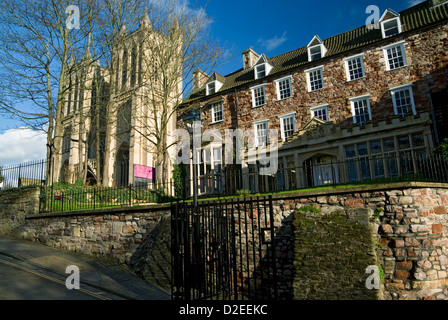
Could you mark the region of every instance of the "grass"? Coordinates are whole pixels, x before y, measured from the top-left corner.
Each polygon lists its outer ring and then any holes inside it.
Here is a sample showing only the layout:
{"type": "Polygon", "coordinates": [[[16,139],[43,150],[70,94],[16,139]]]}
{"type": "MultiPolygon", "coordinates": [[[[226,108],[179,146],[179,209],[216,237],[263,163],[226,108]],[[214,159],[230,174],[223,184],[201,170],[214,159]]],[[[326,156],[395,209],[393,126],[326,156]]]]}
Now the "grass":
{"type": "MultiPolygon", "coordinates": [[[[135,206],[158,203],[157,204],[169,203],[175,199],[163,193],[163,191],[146,190],[137,192],[132,191],[130,203],[129,188],[118,189],[116,188],[101,188],[85,187],[81,185],[69,185],[60,183],[54,185],[51,194],[48,188],[46,197],[51,200],[47,202],[47,212],[57,212],[89,210],[97,210],[122,207],[123,205],[130,206],[135,206]],[[64,199],[59,200],[55,200],[54,196],[64,194],[64,199]]],[[[266,196],[274,194],[282,194],[301,193],[324,190],[363,187],[375,185],[409,181],[424,181],[420,175],[409,175],[404,177],[398,178],[379,179],[354,183],[331,185],[292,190],[261,193],[252,193],[248,190],[238,190],[236,195],[217,197],[218,196],[198,199],[201,202],[219,200],[226,200],[247,197],[266,196]]],[[[186,200],[186,202],[191,202],[194,200],[186,200]]]]}

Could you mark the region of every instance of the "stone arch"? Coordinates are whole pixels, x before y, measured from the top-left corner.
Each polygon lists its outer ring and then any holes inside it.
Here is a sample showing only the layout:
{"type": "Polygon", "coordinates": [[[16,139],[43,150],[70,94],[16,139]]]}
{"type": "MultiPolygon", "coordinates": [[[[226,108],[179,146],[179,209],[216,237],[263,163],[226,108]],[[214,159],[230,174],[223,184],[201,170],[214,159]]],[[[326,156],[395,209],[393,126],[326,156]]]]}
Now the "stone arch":
{"type": "Polygon", "coordinates": [[[330,152],[328,153],[317,153],[313,155],[306,158],[303,163],[303,168],[307,186],[312,187],[322,186],[327,185],[331,185],[339,183],[339,171],[338,160],[337,156],[330,152]]]}

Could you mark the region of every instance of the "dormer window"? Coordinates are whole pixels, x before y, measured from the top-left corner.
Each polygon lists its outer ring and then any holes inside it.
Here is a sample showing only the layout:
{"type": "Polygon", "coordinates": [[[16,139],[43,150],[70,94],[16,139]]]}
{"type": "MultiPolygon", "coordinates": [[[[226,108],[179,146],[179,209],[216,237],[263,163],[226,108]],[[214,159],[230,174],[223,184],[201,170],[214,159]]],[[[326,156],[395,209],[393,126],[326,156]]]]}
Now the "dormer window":
{"type": "Polygon", "coordinates": [[[224,78],[215,72],[210,78],[207,83],[206,86],[206,95],[212,95],[216,93],[220,90],[223,85],[223,82],[226,80],[222,80],[224,78]],[[221,79],[222,81],[222,82],[219,80],[217,79],[221,79]]]}
{"type": "Polygon", "coordinates": [[[385,38],[391,37],[401,33],[402,31],[400,18],[399,13],[396,12],[390,9],[387,9],[383,15],[380,20],[381,25],[382,37],[385,38]]]}
{"type": "Polygon", "coordinates": [[[268,59],[263,53],[258,60],[254,65],[255,79],[260,79],[266,77],[272,69],[272,66],[269,64],[268,59]]]}
{"type": "Polygon", "coordinates": [[[215,93],[216,93],[216,86],[215,82],[212,82],[207,84],[207,95],[211,95],[215,93]]]}
{"type": "Polygon", "coordinates": [[[401,33],[401,29],[400,20],[399,18],[396,18],[383,22],[382,25],[383,38],[385,38],[393,36],[398,34],[401,33]]]}
{"type": "Polygon", "coordinates": [[[321,39],[316,35],[308,45],[308,58],[309,62],[311,62],[320,59],[324,57],[326,53],[326,49],[321,39]]]}
{"type": "Polygon", "coordinates": [[[320,45],[313,47],[309,48],[309,59],[310,61],[314,61],[322,58],[322,50],[321,45],[320,45]]]}
{"type": "Polygon", "coordinates": [[[258,79],[262,78],[266,76],[266,68],[265,64],[260,64],[262,65],[259,65],[255,67],[256,79],[258,79]]]}

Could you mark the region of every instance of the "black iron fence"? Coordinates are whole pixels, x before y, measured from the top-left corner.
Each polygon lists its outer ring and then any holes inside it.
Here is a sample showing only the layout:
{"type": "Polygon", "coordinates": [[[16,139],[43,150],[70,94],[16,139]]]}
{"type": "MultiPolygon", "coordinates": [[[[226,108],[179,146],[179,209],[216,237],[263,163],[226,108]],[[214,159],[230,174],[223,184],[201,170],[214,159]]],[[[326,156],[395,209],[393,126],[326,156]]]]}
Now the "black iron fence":
{"type": "MultiPolygon", "coordinates": [[[[448,183],[448,160],[441,155],[409,154],[405,154],[398,156],[369,156],[337,161],[330,160],[323,162],[306,161],[302,166],[284,166],[280,162],[275,174],[265,175],[260,174],[261,166],[255,164],[243,169],[224,169],[218,172],[212,172],[198,177],[198,187],[197,192],[200,197],[258,194],[308,189],[313,188],[359,185],[411,181],[448,183]]],[[[191,197],[193,193],[190,180],[188,184],[187,195],[191,197]]]]}
{"type": "Polygon", "coordinates": [[[43,186],[46,184],[47,176],[47,167],[50,163],[46,160],[39,160],[16,165],[2,166],[0,168],[0,190],[4,190],[14,188],[28,186],[43,186]]]}
{"type": "Polygon", "coordinates": [[[42,188],[41,195],[40,212],[64,212],[86,210],[94,210],[118,207],[141,206],[150,204],[165,203],[172,201],[172,196],[169,195],[168,188],[151,189],[146,186],[131,186],[119,188],[111,187],[98,187],[72,186],[65,190],[65,186],[61,188],[57,186],[42,188]]]}
{"type": "Polygon", "coordinates": [[[272,196],[240,199],[225,199],[199,202],[196,208],[191,202],[174,202],[171,207],[172,288],[172,299],[177,300],[269,300],[278,298],[277,281],[277,269],[275,249],[275,231],[272,202],[272,196]]]}
{"type": "Polygon", "coordinates": [[[265,194],[314,188],[374,184],[407,181],[416,181],[448,183],[448,160],[440,155],[431,155],[406,153],[398,156],[368,156],[336,161],[329,157],[325,160],[307,161],[300,166],[288,166],[279,161],[275,173],[268,175],[261,175],[261,165],[251,164],[244,168],[235,165],[224,167],[220,170],[212,170],[197,177],[197,189],[193,191],[193,180],[186,169],[186,176],[180,179],[154,183],[132,185],[120,188],[76,186],[49,182],[46,174],[49,163],[44,160],[31,162],[18,165],[0,167],[0,186],[1,190],[27,186],[41,186],[41,212],[69,211],[91,209],[97,209],[116,206],[140,205],[152,203],[170,202],[176,199],[192,199],[195,191],[199,198],[205,198],[257,194],[265,194]]]}

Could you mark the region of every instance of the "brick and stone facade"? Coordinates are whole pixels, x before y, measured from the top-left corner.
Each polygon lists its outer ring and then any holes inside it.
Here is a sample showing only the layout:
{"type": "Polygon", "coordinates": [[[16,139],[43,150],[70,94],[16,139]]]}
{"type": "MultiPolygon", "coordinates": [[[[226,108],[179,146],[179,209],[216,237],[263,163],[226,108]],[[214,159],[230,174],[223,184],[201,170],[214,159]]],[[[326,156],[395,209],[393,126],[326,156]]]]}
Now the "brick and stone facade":
{"type": "MultiPolygon", "coordinates": [[[[448,62],[448,54],[446,50],[448,39],[447,16],[418,24],[414,21],[419,14],[435,14],[435,10],[442,10],[448,6],[446,2],[434,8],[431,0],[404,11],[399,16],[404,31],[391,37],[382,38],[380,30],[366,31],[364,27],[322,41],[328,50],[324,57],[308,63],[306,48],[301,48],[267,60],[272,66],[272,71],[264,77],[255,79],[256,67],[253,63],[261,56],[252,50],[246,50],[243,55],[244,68],[222,78],[222,88],[214,94],[207,94],[207,81],[202,78],[203,86],[198,88],[186,102],[187,106],[200,110],[203,132],[210,130],[219,130],[224,138],[226,129],[254,130],[257,122],[266,121],[268,129],[275,129],[279,134],[279,162],[284,168],[289,166],[300,167],[307,163],[317,164],[327,161],[337,162],[347,160],[345,147],[363,145],[370,150],[370,141],[391,138],[395,146],[393,152],[397,156],[401,153],[398,138],[405,135],[412,139],[416,135],[425,141],[420,146],[419,154],[430,154],[435,146],[445,137],[443,114],[448,100],[435,97],[447,95],[446,69],[448,62]],[[409,87],[413,102],[413,110],[401,116],[396,109],[394,91],[409,87]],[[353,98],[362,97],[368,100],[370,107],[370,119],[360,124],[353,113],[354,103],[353,98]],[[348,80],[346,59],[362,56],[364,76],[354,80],[348,80]],[[405,57],[403,66],[389,71],[387,50],[391,46],[401,46],[405,57]],[[308,71],[322,67],[323,88],[310,92],[308,82],[308,71]],[[289,139],[282,139],[282,115],[293,115],[295,133],[289,139]],[[290,79],[291,96],[280,100],[277,80],[286,78],[290,79]],[[264,86],[265,103],[254,108],[253,87],[264,86]],[[216,103],[222,103],[222,121],[213,122],[212,109],[216,103]],[[311,111],[316,107],[324,107],[327,111],[323,121],[311,111]],[[251,53],[252,59],[246,58],[251,53]]],[[[251,170],[246,161],[243,165],[243,172],[247,173],[251,170]]],[[[181,113],[178,118],[178,126],[183,127],[181,113]]],[[[245,187],[249,190],[254,185],[248,181],[245,187]]],[[[407,150],[413,154],[416,150],[407,150]]],[[[255,188],[254,192],[263,191],[255,188]]],[[[251,171],[258,172],[256,167],[251,171]]],[[[385,150],[379,153],[385,155],[385,150]]]]}

